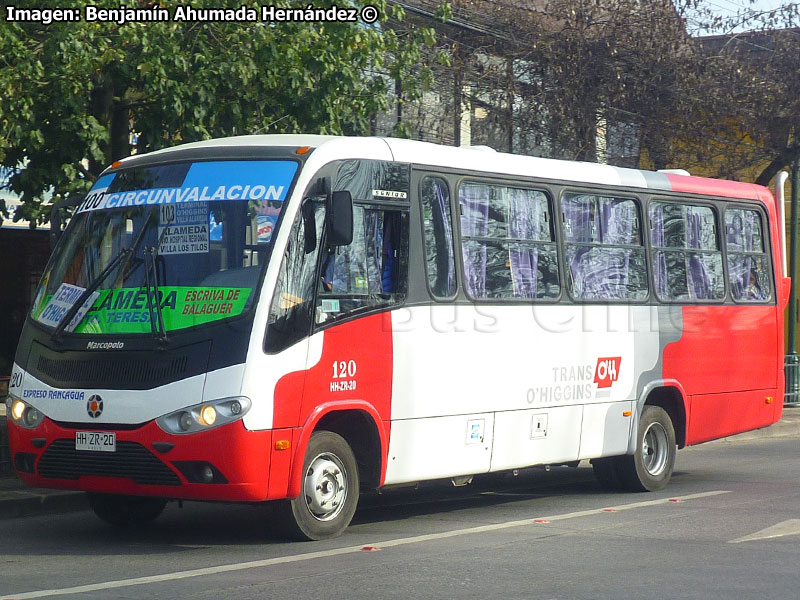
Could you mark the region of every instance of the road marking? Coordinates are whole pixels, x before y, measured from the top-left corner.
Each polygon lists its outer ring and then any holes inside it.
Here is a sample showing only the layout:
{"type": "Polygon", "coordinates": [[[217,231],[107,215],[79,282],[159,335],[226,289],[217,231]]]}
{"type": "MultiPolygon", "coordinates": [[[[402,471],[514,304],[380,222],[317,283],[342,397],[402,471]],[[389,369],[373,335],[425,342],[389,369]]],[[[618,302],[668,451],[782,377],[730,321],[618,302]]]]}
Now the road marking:
{"type": "MultiPolygon", "coordinates": [[[[2,598],[18,600],[64,595],[71,595],[139,585],[144,585],[217,574],[271,566],[363,552],[365,544],[342,548],[240,563],[134,578],[90,584],[67,588],[35,591],[16,594],[0,594],[2,598]]],[[[539,525],[538,521],[552,522],[599,514],[606,515],[609,508],[617,512],[666,504],[671,503],[669,498],[659,499],[543,517],[538,517],[466,528],[444,532],[395,539],[365,545],[378,549],[382,549],[479,533],[489,532],[530,525],[539,525]]],[[[688,495],[680,497],[681,501],[704,498],[729,493],[723,490],[718,490],[688,495]]]]}
{"type": "Polygon", "coordinates": [[[729,543],[737,543],[775,538],[796,535],[800,535],[800,519],[790,519],[752,534],[729,541],[729,543]]]}

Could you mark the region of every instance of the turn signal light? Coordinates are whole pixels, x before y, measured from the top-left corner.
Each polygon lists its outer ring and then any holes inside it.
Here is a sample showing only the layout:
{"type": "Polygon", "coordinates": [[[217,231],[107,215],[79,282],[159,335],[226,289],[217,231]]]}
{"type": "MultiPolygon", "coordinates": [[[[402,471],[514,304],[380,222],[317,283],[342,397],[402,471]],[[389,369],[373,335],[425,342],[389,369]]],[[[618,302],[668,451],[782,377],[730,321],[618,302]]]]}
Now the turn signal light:
{"type": "Polygon", "coordinates": [[[290,447],[290,441],[288,440],[277,440],[275,443],[275,449],[278,450],[288,450],[290,447]]]}
{"type": "Polygon", "coordinates": [[[304,146],[297,148],[296,153],[296,154],[301,155],[307,154],[307,153],[311,151],[312,148],[309,146],[304,146]]]}
{"type": "Polygon", "coordinates": [[[623,411],[623,416],[626,417],[630,417],[632,415],[632,411],[623,411]]]}

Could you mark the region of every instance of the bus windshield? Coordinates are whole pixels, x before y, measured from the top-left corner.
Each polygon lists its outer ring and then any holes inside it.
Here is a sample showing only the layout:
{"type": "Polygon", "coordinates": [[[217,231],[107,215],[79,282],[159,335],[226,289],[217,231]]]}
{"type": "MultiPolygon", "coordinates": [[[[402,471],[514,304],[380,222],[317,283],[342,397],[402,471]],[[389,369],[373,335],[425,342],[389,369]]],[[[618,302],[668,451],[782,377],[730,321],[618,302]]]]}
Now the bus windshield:
{"type": "Polygon", "coordinates": [[[42,325],[77,334],[162,334],[241,315],[252,307],[280,215],[299,164],[293,161],[252,161],[189,162],[125,169],[101,177],[75,213],[39,285],[31,316],[42,325]]]}

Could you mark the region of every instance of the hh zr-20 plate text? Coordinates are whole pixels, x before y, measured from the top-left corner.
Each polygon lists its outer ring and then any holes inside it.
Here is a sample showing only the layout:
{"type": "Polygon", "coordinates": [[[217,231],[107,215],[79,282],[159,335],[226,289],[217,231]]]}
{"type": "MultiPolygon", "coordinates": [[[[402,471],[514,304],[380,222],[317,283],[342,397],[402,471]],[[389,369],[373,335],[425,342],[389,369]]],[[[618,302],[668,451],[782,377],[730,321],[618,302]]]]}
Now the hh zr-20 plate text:
{"type": "Polygon", "coordinates": [[[116,452],[116,434],[112,432],[77,431],[75,439],[75,449],[81,451],[116,452]]]}

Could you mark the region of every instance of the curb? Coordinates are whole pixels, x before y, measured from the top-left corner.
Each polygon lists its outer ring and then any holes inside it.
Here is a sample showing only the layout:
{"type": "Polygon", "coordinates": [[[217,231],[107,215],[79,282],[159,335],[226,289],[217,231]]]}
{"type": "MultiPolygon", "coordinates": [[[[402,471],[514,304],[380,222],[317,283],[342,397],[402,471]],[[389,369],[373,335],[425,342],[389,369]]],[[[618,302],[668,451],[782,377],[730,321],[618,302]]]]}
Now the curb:
{"type": "MultiPolygon", "coordinates": [[[[89,506],[86,494],[82,492],[43,490],[32,488],[19,489],[3,493],[0,485],[0,520],[31,516],[65,513],[69,512],[89,510],[89,506]]],[[[14,477],[8,479],[17,484],[14,477]]]]}

